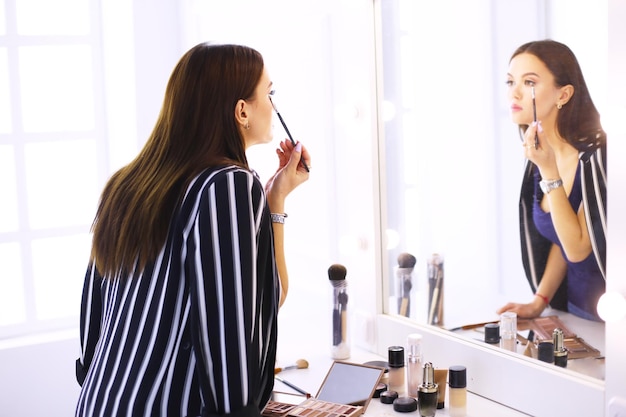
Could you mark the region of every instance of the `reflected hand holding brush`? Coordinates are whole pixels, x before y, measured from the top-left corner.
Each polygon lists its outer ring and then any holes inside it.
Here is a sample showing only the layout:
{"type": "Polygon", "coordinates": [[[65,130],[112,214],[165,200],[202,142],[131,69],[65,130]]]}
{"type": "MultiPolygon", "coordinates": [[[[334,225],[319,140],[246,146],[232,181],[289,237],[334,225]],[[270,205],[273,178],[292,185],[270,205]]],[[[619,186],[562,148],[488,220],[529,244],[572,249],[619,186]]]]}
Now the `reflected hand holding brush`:
{"type": "MultiPolygon", "coordinates": [[[[272,97],[273,93],[274,95],[274,91],[273,89],[270,93],[269,98],[273,108],[277,115],[282,125],[290,140],[294,147],[296,146],[296,143],[291,134],[287,126],[277,108],[272,97]]],[[[303,158],[302,160],[301,158],[300,163],[304,168],[307,172],[310,172],[309,168],[305,162],[303,158]]]]}
{"type": "MultiPolygon", "coordinates": [[[[535,89],[533,85],[531,88],[532,103],[533,111],[533,120],[536,124],[537,120],[536,106],[535,99],[535,89]]],[[[534,146],[535,149],[538,149],[539,145],[539,140],[538,135],[539,134],[535,133],[534,146]]]]}

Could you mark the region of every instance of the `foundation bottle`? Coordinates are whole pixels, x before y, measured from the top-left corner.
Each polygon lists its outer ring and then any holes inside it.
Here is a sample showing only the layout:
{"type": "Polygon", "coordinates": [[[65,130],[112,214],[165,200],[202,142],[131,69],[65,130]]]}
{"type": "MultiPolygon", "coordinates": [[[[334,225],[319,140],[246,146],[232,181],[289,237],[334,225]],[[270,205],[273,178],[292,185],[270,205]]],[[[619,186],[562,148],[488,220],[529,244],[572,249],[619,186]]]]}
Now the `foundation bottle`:
{"type": "Polygon", "coordinates": [[[422,382],[423,377],[421,345],[422,335],[415,333],[408,335],[407,344],[407,395],[411,397],[417,398],[418,394],[418,389],[422,382]]]}
{"type": "Polygon", "coordinates": [[[404,347],[400,346],[390,346],[388,349],[388,390],[397,392],[399,394],[403,394],[405,391],[405,364],[404,347]]]}
{"type": "Polygon", "coordinates": [[[451,366],[449,369],[449,415],[452,417],[465,417],[466,415],[467,394],[466,387],[466,366],[451,366]]]}

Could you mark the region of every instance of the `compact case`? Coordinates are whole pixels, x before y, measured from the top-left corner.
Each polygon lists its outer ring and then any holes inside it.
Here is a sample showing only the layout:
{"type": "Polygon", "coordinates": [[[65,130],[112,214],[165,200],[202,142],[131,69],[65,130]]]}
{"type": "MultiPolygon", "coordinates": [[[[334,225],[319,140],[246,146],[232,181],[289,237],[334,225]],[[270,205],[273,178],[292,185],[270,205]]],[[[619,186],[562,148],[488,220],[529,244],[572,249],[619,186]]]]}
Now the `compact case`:
{"type": "Polygon", "coordinates": [[[334,361],[326,375],[315,397],[310,398],[299,404],[288,404],[270,400],[261,414],[266,417],[302,417],[314,415],[318,417],[354,417],[363,414],[366,410],[384,373],[385,369],[377,366],[340,361],[334,361]]]}

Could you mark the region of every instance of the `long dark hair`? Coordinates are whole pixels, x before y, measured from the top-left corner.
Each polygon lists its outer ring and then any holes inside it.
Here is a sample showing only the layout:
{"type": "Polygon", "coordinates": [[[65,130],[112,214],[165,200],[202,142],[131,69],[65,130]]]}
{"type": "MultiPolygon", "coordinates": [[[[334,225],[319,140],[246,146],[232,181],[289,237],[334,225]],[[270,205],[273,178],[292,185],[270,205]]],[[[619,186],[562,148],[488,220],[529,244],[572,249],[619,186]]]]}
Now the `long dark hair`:
{"type": "Polygon", "coordinates": [[[263,71],[263,57],[255,50],[241,45],[215,45],[202,43],[189,50],[178,62],[169,79],[162,107],[155,126],[144,147],[132,162],[118,171],[110,178],[103,191],[92,227],[93,240],[91,257],[102,276],[124,276],[134,269],[142,270],[150,260],[155,259],[166,240],[171,218],[187,186],[194,177],[208,167],[230,164],[248,168],[244,142],[235,119],[235,106],[238,100],[252,98],[263,71]]]}
{"type": "Polygon", "coordinates": [[[570,100],[559,110],[557,117],[557,126],[558,132],[565,140],[580,151],[592,150],[604,145],[606,141],[606,135],[600,123],[600,115],[592,101],[578,61],[570,48],[563,44],[553,40],[540,40],[527,43],[519,47],[511,56],[511,60],[519,54],[528,53],[533,55],[543,62],[554,77],[556,85],[560,87],[571,84],[574,88],[574,93],[570,100]]]}

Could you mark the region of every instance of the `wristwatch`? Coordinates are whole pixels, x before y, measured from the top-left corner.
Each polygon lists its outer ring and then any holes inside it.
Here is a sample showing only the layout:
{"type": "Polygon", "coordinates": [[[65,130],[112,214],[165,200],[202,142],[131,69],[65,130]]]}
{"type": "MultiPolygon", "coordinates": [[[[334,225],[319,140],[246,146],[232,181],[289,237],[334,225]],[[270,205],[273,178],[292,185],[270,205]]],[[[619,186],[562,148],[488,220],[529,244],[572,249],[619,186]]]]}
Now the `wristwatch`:
{"type": "Polygon", "coordinates": [[[549,193],[553,190],[558,188],[562,186],[563,184],[562,180],[559,178],[560,179],[545,180],[541,180],[539,184],[541,189],[545,195],[549,193]]]}

